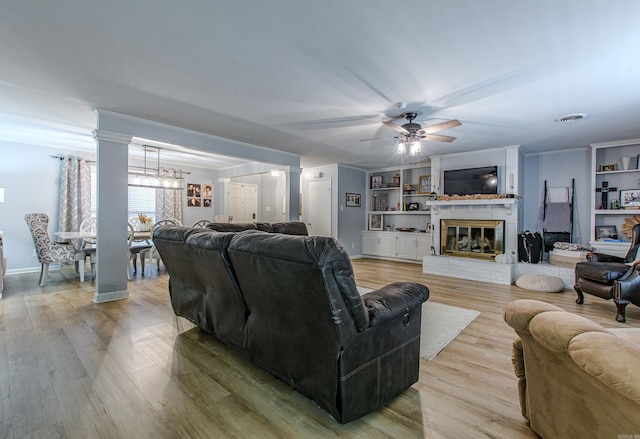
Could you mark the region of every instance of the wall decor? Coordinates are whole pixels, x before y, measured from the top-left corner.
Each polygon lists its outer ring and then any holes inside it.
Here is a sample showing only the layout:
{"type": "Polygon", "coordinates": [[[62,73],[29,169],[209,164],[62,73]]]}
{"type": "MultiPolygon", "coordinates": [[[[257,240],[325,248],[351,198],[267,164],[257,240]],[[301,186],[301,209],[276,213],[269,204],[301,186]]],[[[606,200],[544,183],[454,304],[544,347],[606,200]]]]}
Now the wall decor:
{"type": "Polygon", "coordinates": [[[617,163],[612,163],[610,164],[600,164],[599,167],[599,172],[606,172],[615,171],[619,168],[618,167],[617,163]]]}
{"type": "Polygon", "coordinates": [[[383,215],[381,214],[369,214],[369,225],[368,223],[369,230],[383,230],[383,215]]]}
{"type": "Polygon", "coordinates": [[[629,190],[620,190],[620,207],[627,209],[640,209],[640,189],[633,189],[629,190]]]}
{"type": "Polygon", "coordinates": [[[597,239],[617,239],[617,229],[615,225],[604,225],[602,226],[596,226],[595,233],[597,239]]]}
{"type": "Polygon", "coordinates": [[[202,203],[203,207],[212,207],[212,185],[208,184],[203,184],[202,200],[203,198],[202,203]]]}
{"type": "Polygon", "coordinates": [[[418,192],[418,194],[427,194],[431,193],[431,175],[423,175],[419,177],[418,192]]]}
{"type": "Polygon", "coordinates": [[[351,193],[346,193],[346,206],[349,207],[360,207],[361,205],[361,194],[351,193]]]}

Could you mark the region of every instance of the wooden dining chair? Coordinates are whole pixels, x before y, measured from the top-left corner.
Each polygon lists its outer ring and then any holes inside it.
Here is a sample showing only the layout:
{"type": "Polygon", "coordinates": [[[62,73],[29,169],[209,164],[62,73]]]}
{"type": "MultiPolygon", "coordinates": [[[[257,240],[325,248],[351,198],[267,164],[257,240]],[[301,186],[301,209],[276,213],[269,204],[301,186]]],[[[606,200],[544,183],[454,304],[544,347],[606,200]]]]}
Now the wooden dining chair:
{"type": "Polygon", "coordinates": [[[211,223],[211,221],[207,220],[200,220],[195,223],[194,223],[192,227],[195,228],[207,228],[207,225],[211,223]]]}
{"type": "Polygon", "coordinates": [[[131,243],[129,244],[130,258],[133,268],[133,274],[137,273],[137,260],[140,259],[142,273],[144,273],[145,267],[145,259],[143,255],[147,251],[152,248],[151,239],[135,239],[135,232],[141,230],[140,226],[140,222],[138,218],[133,219],[129,220],[128,225],[133,237],[131,243]]]}
{"type": "Polygon", "coordinates": [[[97,237],[97,219],[94,217],[83,220],[79,228],[80,232],[85,232],[92,235],[92,237],[83,238],[80,248],[84,252],[90,263],[92,279],[95,279],[96,271],[95,267],[97,258],[97,237]]]}
{"type": "MultiPolygon", "coordinates": [[[[152,244],[151,248],[147,250],[142,251],[140,254],[141,259],[145,256],[147,260],[146,265],[148,268],[148,274],[150,277],[151,273],[152,262],[155,258],[158,271],[160,268],[160,263],[161,259],[159,254],[157,250],[153,244],[152,244]]],[[[181,226],[182,224],[180,220],[173,218],[168,218],[156,222],[156,223],[153,227],[152,236],[153,238],[153,232],[159,227],[170,225],[176,225],[181,226]]],[[[144,267],[143,269],[143,275],[144,273],[144,267]]]]}

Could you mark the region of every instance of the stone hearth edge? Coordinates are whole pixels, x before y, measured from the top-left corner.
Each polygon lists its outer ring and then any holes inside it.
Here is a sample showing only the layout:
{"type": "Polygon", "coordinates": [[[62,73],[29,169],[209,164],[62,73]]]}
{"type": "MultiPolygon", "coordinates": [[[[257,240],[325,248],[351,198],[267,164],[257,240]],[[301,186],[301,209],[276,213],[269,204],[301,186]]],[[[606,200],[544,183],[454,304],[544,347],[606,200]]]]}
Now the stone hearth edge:
{"type": "Polygon", "coordinates": [[[519,262],[514,264],[500,264],[495,262],[475,259],[445,256],[423,256],[423,273],[477,281],[508,285],[515,283],[518,277],[523,274],[543,274],[558,277],[562,279],[567,289],[573,289],[574,281],[574,269],[550,264],[544,261],[538,264],[532,264],[519,262]]]}

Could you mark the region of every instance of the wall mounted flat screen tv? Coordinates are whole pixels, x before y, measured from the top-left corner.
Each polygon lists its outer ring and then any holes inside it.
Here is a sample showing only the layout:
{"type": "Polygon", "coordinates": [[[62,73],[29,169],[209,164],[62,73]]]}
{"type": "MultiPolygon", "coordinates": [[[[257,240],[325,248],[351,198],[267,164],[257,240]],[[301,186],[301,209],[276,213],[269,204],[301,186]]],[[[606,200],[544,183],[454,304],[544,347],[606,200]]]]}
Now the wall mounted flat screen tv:
{"type": "Polygon", "coordinates": [[[484,167],[452,170],[444,170],[444,193],[448,195],[494,194],[498,194],[498,174],[497,166],[484,167]]]}

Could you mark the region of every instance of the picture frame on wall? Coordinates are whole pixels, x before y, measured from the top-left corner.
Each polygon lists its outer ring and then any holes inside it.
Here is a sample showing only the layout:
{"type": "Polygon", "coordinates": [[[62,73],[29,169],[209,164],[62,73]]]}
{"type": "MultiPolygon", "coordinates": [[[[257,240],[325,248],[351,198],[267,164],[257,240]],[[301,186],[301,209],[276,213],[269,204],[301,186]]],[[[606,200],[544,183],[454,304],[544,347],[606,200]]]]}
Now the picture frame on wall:
{"type": "Polygon", "coordinates": [[[418,194],[427,194],[431,193],[431,175],[422,175],[419,177],[418,190],[418,194]]]}
{"type": "Polygon", "coordinates": [[[379,230],[379,231],[383,230],[383,215],[381,214],[369,214],[369,218],[368,227],[369,230],[379,230]]]}
{"type": "Polygon", "coordinates": [[[346,203],[345,203],[347,207],[360,207],[361,205],[361,194],[351,193],[346,193],[346,203]]]}
{"type": "Polygon", "coordinates": [[[614,225],[601,225],[603,226],[596,225],[595,230],[596,239],[617,239],[617,227],[614,225]]]}
{"type": "Polygon", "coordinates": [[[628,190],[620,190],[620,207],[627,209],[640,209],[640,189],[632,189],[628,190]]]}

